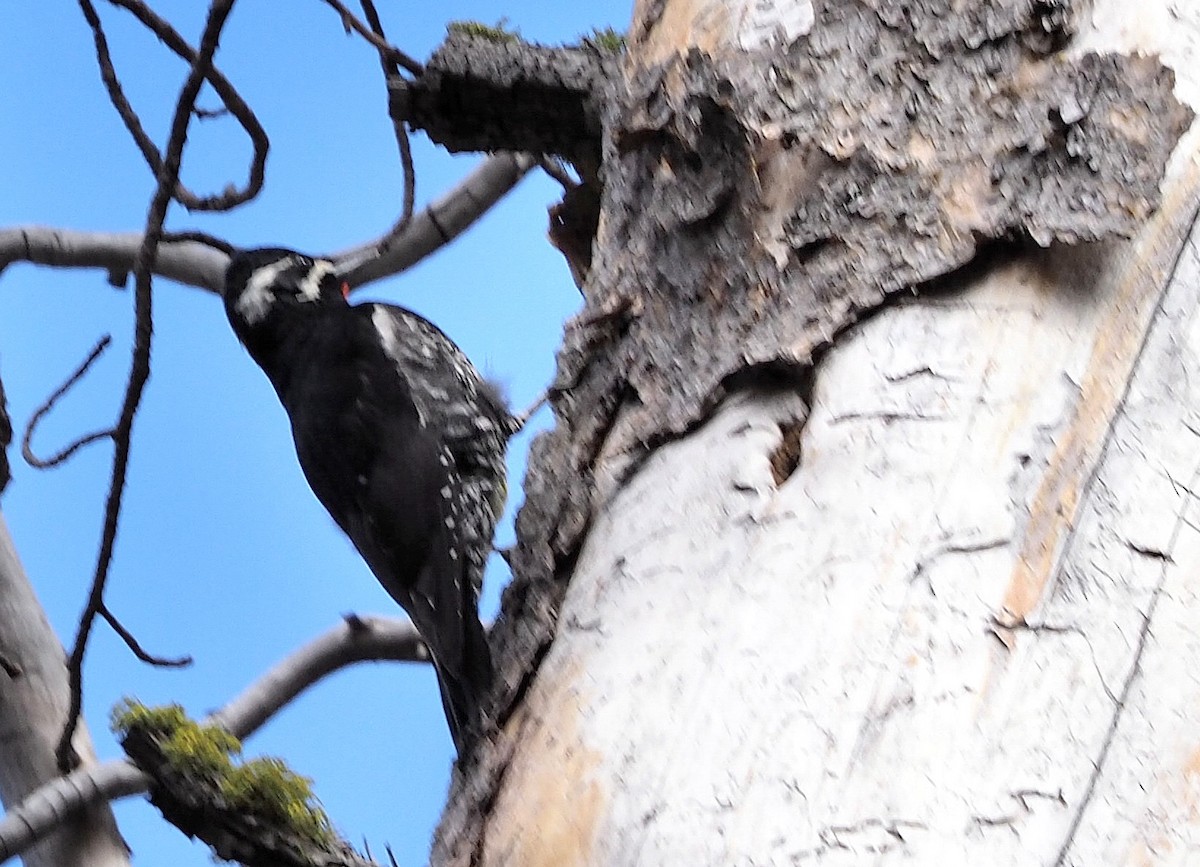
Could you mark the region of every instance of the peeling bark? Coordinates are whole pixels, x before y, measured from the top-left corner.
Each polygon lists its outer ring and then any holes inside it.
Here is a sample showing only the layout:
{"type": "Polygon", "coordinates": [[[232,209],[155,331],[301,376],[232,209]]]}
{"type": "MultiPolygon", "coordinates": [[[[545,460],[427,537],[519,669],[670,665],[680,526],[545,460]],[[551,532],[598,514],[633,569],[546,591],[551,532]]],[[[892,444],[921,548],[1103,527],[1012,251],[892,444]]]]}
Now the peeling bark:
{"type": "Polygon", "coordinates": [[[1166,672],[1142,686],[1164,601],[1179,603],[1188,535],[1193,444],[1182,420],[1159,422],[1164,404],[1186,417],[1188,405],[1159,374],[1141,406],[1128,405],[1148,371],[1176,364],[1174,383],[1190,384],[1195,280],[1175,271],[1200,191],[1190,135],[1159,195],[1169,157],[1192,120],[1194,58],[1187,53],[1200,25],[1165,2],[1140,5],[1136,15],[1157,42],[1131,46],[1095,24],[1135,14],[1114,2],[717,3],[641,2],[621,80],[611,86],[603,124],[603,209],[581,316],[569,327],[559,362],[556,430],[534,443],[510,590],[493,636],[510,714],[493,747],[459,775],[434,851],[434,864],[892,863],[1120,863],[1138,844],[1188,848],[1191,832],[1162,776],[1186,787],[1191,683],[1169,717],[1147,703],[1129,716],[1130,698],[1175,683],[1166,672]],[[1153,51],[1173,52],[1180,86],[1153,51]],[[1179,740],[1168,747],[1149,734],[1166,728],[1179,740]],[[1162,423],[1162,442],[1140,453],[1162,423]]]}

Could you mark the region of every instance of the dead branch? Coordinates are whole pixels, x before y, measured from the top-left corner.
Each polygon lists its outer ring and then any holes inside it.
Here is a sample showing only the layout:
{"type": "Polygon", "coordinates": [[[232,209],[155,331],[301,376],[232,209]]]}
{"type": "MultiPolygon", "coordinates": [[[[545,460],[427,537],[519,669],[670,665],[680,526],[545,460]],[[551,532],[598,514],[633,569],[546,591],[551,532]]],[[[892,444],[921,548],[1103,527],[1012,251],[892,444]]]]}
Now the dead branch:
{"type": "Polygon", "coordinates": [[[151,654],[144,650],[136,638],[120,621],[106,604],[101,606],[99,613],[122,640],[139,661],[158,667],[186,667],[191,665],[194,659],[189,655],[175,658],[163,657],[151,654]]]}
{"type": "MultiPolygon", "coordinates": [[[[37,226],[25,226],[0,230],[0,275],[11,263],[22,262],[56,268],[99,268],[113,275],[114,285],[122,285],[143,240],[142,234],[135,232],[93,232],[37,226]]],[[[154,274],[182,284],[220,294],[228,256],[207,245],[193,242],[164,243],[158,247],[153,263],[154,274]]]]}
{"type": "Polygon", "coordinates": [[[111,481],[106,504],[103,534],[89,597],[68,662],[68,676],[71,694],[67,720],[57,750],[58,765],[65,772],[72,767],[74,760],[71,742],[82,706],[82,668],[90,630],[103,606],[103,595],[114,549],[130,451],[133,424],[150,371],[150,359],[152,332],[152,278],[151,265],[178,179],[189,124],[195,103],[234,0],[214,0],[207,17],[198,53],[178,98],[156,191],[150,206],[143,241],[134,259],[135,291],[135,340],[132,364],[120,416],[115,429],[111,481]]]}
{"type": "MultiPolygon", "coordinates": [[[[235,117],[251,139],[253,155],[246,185],[240,189],[230,189],[214,196],[202,197],[196,195],[176,180],[172,195],[189,210],[223,211],[253,199],[263,186],[269,142],[266,132],[253,112],[228,80],[214,67],[210,66],[203,74],[231,114],[235,117]]],[[[84,17],[92,31],[102,80],[112,103],[155,176],[162,176],[163,158],[145,131],[138,116],[127,99],[115,71],[102,26],[91,0],[78,0],[84,17]]],[[[115,4],[129,11],[171,51],[196,68],[197,53],[168,22],[139,0],[110,0],[115,4]]],[[[188,111],[195,112],[194,104],[188,111]]]]}
{"type": "Polygon", "coordinates": [[[62,464],[80,449],[94,442],[111,437],[114,433],[114,429],[110,428],[93,432],[80,437],[48,458],[39,458],[32,450],[32,440],[37,427],[43,418],[52,411],[58,400],[64,395],[83,377],[93,364],[111,343],[111,336],[106,334],[98,341],[84,361],[77,368],[34,412],[26,426],[22,442],[22,454],[27,463],[38,469],[48,469],[62,464]]]}
{"type": "MultiPolygon", "coordinates": [[[[424,646],[410,622],[393,618],[351,617],[277,663],[223,708],[205,720],[244,740],[256,732],[265,722],[316,681],[344,667],[366,661],[422,662],[426,657],[424,646]]],[[[21,853],[90,805],[146,792],[151,779],[126,760],[118,760],[74,771],[43,786],[6,812],[0,822],[0,863],[21,853]]]]}
{"type": "Polygon", "coordinates": [[[395,234],[389,233],[374,241],[333,254],[332,258],[346,268],[343,275],[354,288],[406,270],[460,235],[520,181],[538,160],[529,154],[500,153],[487,158],[450,192],[434,201],[395,234]]]}
{"type": "MultiPolygon", "coordinates": [[[[391,230],[380,238],[333,255],[338,261],[357,261],[347,279],[356,288],[403,272],[460,235],[515,186],[536,163],[536,159],[526,154],[503,153],[488,157],[459,184],[418,213],[400,231],[391,230]],[[380,251],[377,259],[364,261],[373,251],[380,251]]],[[[31,226],[0,229],[0,272],[17,261],[57,268],[99,268],[116,275],[128,274],[143,239],[140,233],[104,233],[31,226]]],[[[152,266],[155,274],[181,284],[220,294],[228,256],[209,245],[187,240],[160,244],[152,266]]]]}
{"type": "MultiPolygon", "coordinates": [[[[415,170],[413,165],[411,147],[407,128],[403,119],[391,112],[392,104],[389,97],[389,111],[401,161],[403,182],[403,194],[401,214],[390,234],[395,234],[402,230],[412,218],[415,202],[415,170]]],[[[388,93],[390,93],[394,83],[402,81],[398,63],[381,52],[380,61],[388,93]]],[[[372,0],[359,0],[372,31],[382,40],[387,40],[376,8],[372,0]]]]}

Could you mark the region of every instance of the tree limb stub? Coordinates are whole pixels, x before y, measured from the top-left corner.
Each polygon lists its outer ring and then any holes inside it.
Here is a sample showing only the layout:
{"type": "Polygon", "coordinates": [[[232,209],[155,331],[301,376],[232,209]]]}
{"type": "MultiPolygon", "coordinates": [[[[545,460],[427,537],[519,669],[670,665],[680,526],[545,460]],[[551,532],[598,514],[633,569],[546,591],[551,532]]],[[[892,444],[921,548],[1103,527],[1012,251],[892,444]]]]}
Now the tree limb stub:
{"type": "Polygon", "coordinates": [[[534,45],[515,39],[494,39],[453,30],[425,67],[425,72],[403,92],[393,93],[393,113],[405,117],[413,127],[424,130],[431,139],[452,151],[508,150],[560,155],[584,166],[597,166],[600,150],[601,95],[615,72],[618,53],[589,43],[580,46],[552,47],[534,45]]]}
{"type": "MultiPolygon", "coordinates": [[[[971,264],[983,243],[1016,239],[1043,245],[1128,237],[1155,210],[1165,164],[1193,114],[1172,95],[1174,75],[1153,57],[1063,53],[1074,19],[1072,5],[1006,0],[947,14],[942,2],[843,4],[814,2],[814,24],[785,46],[775,43],[726,53],[648,51],[636,35],[654,26],[638,22],[627,59],[628,91],[613,83],[602,127],[605,180],[601,226],[581,317],[568,328],[559,360],[558,428],[536,441],[517,531],[523,543],[514,556],[514,575],[493,640],[511,699],[518,699],[552,636],[563,586],[593,512],[652,445],[679,436],[704,419],[732,382],[762,374],[802,384],[815,359],[845,330],[896,295],[920,289],[971,264]]],[[[466,814],[452,806],[440,837],[449,841],[466,814]]],[[[463,797],[488,795],[483,785],[463,797]]]]}

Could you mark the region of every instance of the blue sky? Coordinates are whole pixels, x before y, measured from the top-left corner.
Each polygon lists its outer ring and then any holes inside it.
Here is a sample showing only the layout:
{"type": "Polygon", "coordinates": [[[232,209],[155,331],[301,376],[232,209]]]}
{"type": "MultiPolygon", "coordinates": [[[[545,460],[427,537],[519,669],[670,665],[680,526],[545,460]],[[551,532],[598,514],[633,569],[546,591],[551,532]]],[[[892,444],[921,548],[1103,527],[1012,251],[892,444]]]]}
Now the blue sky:
{"type": "MultiPolygon", "coordinates": [[[[102,758],[122,754],[107,731],[108,710],[126,694],[150,704],[179,701],[195,716],[219,707],[283,655],[335,623],[342,612],[399,613],[311,495],[296,464],[286,419],[265,379],[235,342],[215,295],[157,280],[153,373],[137,423],[128,489],[107,600],[151,653],[193,655],[195,666],[181,671],[150,669],[136,661],[103,625],[94,633],[85,674],[85,712],[102,758]]],[[[397,217],[401,179],[376,56],[360,40],[343,35],[338,18],[321,2],[272,2],[241,0],[227,26],[216,61],[256,111],[272,140],[266,188],[258,200],[226,216],[170,211],[168,229],[201,228],[245,246],[279,244],[317,253],[339,249],[378,235],[397,217]]],[[[42,224],[89,230],[138,230],[143,224],[154,182],[100,86],[89,32],[73,4],[0,3],[0,226],[42,224]]],[[[311,690],[247,743],[248,755],[281,755],[310,778],[336,825],[356,843],[366,837],[377,854],[390,843],[402,865],[421,864],[445,794],[452,754],[432,673],[422,667],[379,664],[343,671],[311,690]]],[[[401,276],[359,293],[411,307],[436,322],[523,408],[549,381],[563,320],[577,309],[580,299],[561,257],[545,242],[546,207],[557,200],[556,184],[533,175],[462,239],[401,276]]],[[[132,341],[132,293],[111,288],[99,272],[50,271],[18,264],[0,276],[0,370],[17,427],[81,360],[101,334],[112,333],[114,346],[39,430],[34,448],[47,455],[81,433],[110,425],[118,412],[132,341]]],[[[112,447],[100,443],[56,471],[34,472],[13,452],[15,478],[1,505],[26,567],[59,636],[71,642],[94,566],[112,447]]],[[[391,40],[420,60],[429,56],[451,19],[507,20],[532,41],[569,42],[597,27],[627,28],[628,0],[586,4],[462,2],[379,5],[391,40]]],[[[162,143],[185,68],[119,10],[100,4],[119,73],[150,134],[162,143]]],[[[244,180],[250,146],[232,120],[194,122],[182,177],[197,192],[244,180]]],[[[209,865],[208,849],[186,840],[139,797],[117,804],[118,820],[139,864],[209,865]]],[[[414,140],[419,204],[444,192],[474,165],[478,156],[449,157],[418,135],[414,140]]],[[[194,42],[207,4],[174,0],[153,5],[194,42]]],[[[512,446],[509,514],[496,541],[509,544],[529,436],[512,446]]],[[[486,618],[494,615],[508,571],[494,557],[482,605],[486,618]]],[[[200,105],[217,106],[210,92],[200,105]]]]}

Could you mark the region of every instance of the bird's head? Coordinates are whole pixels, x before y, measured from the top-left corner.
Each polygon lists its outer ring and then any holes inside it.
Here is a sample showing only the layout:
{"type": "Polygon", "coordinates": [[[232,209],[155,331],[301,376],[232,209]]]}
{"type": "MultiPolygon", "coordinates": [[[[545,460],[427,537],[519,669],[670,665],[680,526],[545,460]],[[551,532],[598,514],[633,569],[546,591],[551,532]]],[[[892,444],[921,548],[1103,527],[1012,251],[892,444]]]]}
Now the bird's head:
{"type": "Polygon", "coordinates": [[[254,329],[276,314],[289,311],[297,312],[332,305],[344,305],[347,288],[332,261],[312,257],[282,248],[262,248],[238,251],[232,258],[226,272],[224,291],[224,301],[227,314],[237,330],[254,329]]]}

